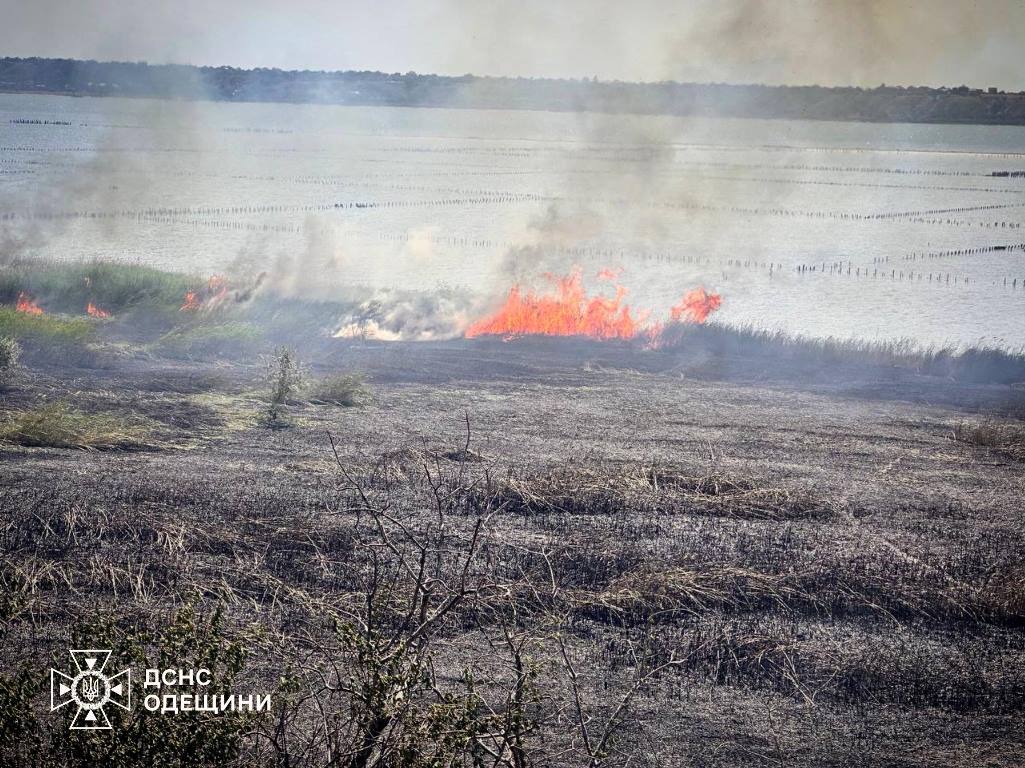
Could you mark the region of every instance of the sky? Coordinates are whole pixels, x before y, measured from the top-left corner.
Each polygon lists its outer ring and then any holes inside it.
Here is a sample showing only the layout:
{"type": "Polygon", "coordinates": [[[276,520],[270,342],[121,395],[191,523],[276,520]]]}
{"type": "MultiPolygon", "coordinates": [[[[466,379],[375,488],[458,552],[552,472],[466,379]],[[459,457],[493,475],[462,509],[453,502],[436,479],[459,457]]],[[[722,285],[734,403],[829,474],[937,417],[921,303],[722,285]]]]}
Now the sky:
{"type": "Polygon", "coordinates": [[[323,70],[347,69],[536,77],[597,77],[603,80],[845,85],[962,85],[1025,91],[1025,0],[547,0],[164,0],[0,0],[0,56],[37,56],[323,70]]]}

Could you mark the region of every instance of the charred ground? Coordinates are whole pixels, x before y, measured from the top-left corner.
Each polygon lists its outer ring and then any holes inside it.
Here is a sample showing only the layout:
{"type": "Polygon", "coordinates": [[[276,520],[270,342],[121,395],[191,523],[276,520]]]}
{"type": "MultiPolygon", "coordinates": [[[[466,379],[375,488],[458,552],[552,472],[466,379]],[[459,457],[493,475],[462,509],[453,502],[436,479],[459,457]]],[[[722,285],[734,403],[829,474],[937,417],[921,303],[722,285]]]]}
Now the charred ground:
{"type": "Polygon", "coordinates": [[[93,450],[27,446],[12,438],[0,449],[2,510],[3,760],[28,764],[143,764],[160,755],[187,754],[196,762],[290,765],[623,765],[1014,765],[1025,747],[1025,577],[1021,461],[974,435],[995,425],[1020,442],[1024,397],[1013,358],[1002,357],[997,377],[974,365],[879,356],[820,364],[827,347],[785,357],[783,340],[707,329],[667,350],[550,339],[403,344],[318,340],[298,351],[310,379],[344,370],[364,373],[371,392],[353,409],[290,398],[282,429],[266,424],[266,366],[257,356],[190,349],[187,360],[168,358],[166,348],[110,341],[84,362],[48,354],[27,338],[26,366],[2,394],[5,424],[49,402],[88,417],[114,419],[132,438],[93,450]],[[238,687],[275,693],[275,711],[265,718],[209,722],[192,714],[173,721],[126,715],[123,737],[68,737],[61,718],[46,713],[43,671],[84,638],[141,658],[177,654],[182,665],[245,650],[245,664],[220,663],[238,687]],[[448,605],[429,631],[414,638],[402,617],[416,609],[428,617],[448,605]],[[427,561],[430,581],[417,580],[403,566],[427,561]]]}

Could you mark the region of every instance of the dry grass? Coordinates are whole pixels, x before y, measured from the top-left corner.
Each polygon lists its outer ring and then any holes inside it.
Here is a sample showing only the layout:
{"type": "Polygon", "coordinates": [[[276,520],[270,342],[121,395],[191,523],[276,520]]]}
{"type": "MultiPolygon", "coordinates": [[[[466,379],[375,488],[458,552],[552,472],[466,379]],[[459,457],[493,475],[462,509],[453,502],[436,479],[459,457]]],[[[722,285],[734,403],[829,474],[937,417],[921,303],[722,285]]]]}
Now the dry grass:
{"type": "Polygon", "coordinates": [[[958,441],[985,448],[1018,461],[1025,461],[1025,425],[1018,423],[1011,423],[989,420],[973,425],[960,423],[954,430],[954,438],[958,441]]]}
{"type": "Polygon", "coordinates": [[[63,403],[55,403],[9,416],[5,422],[0,422],[0,442],[28,447],[72,448],[94,450],[143,450],[154,446],[147,440],[148,430],[142,422],[107,414],[88,414],[74,409],[63,403]]]}
{"type": "Polygon", "coordinates": [[[793,520],[826,517],[832,513],[831,507],[807,490],[768,485],[745,479],[718,474],[690,475],[657,467],[624,466],[608,468],[561,468],[531,477],[508,479],[498,491],[499,499],[510,512],[526,515],[552,513],[583,515],[605,515],[633,511],[653,510],[666,513],[703,515],[755,520],[793,520]]]}
{"type": "Polygon", "coordinates": [[[369,395],[369,390],[363,376],[359,374],[342,374],[323,378],[312,383],[309,395],[310,402],[352,407],[361,404],[369,395]]]}
{"type": "Polygon", "coordinates": [[[598,595],[596,604],[631,616],[634,620],[641,618],[648,620],[657,617],[667,620],[676,612],[698,613],[714,609],[751,609],[772,604],[783,606],[799,600],[809,600],[810,596],[794,587],[791,579],[779,574],[770,574],[733,566],[714,568],[657,568],[652,564],[642,569],[623,574],[598,595]]]}
{"type": "MultiPolygon", "coordinates": [[[[463,434],[452,391],[390,390],[375,371],[382,394],[356,419],[326,407],[285,435],[248,426],[218,432],[213,412],[153,394],[205,390],[199,366],[173,377],[142,376],[117,391],[90,395],[76,382],[76,408],[107,413],[130,403],[132,411],[191,432],[200,448],[134,457],[24,450],[6,467],[0,517],[0,627],[11,641],[3,663],[38,674],[82,619],[106,611],[124,622],[159,627],[170,607],[190,600],[223,606],[233,634],[258,624],[262,639],[251,640],[252,677],[240,690],[272,691],[285,670],[294,671],[295,699],[279,699],[290,766],[325,765],[323,754],[302,751],[324,713],[345,719],[349,702],[325,693],[323,676],[342,665],[331,623],[364,605],[373,573],[402,573],[387,546],[368,546],[375,536],[366,516],[368,502],[388,511],[385,525],[402,553],[412,539],[440,535],[438,509],[451,510],[436,558],[448,583],[462,571],[461,543],[478,519],[489,519],[486,545],[470,573],[503,588],[488,591],[474,608],[453,609],[432,661],[432,681],[447,696],[468,676],[484,700],[513,667],[502,653],[504,638],[523,639],[531,671],[531,716],[559,718],[530,764],[587,765],[573,758],[572,693],[553,633],[571,646],[585,714],[596,723],[629,685],[642,657],[651,664],[678,661],[639,691],[618,743],[651,768],[681,759],[706,765],[929,765],[953,743],[1012,765],[1023,744],[1013,727],[1025,709],[1025,605],[1014,465],[964,461],[942,434],[894,426],[888,412],[882,427],[857,431],[858,402],[846,401],[826,417],[797,417],[795,440],[751,441],[749,431],[718,428],[727,458],[709,460],[666,431],[654,432],[647,464],[631,444],[609,443],[583,458],[579,431],[548,423],[555,404],[531,393],[495,404],[475,402],[472,441],[463,434]],[[338,440],[344,483],[322,429],[349,430],[338,440]],[[420,424],[449,417],[446,434],[415,432],[420,424]],[[510,419],[485,428],[488,408],[510,419]],[[881,470],[911,451],[897,473],[881,470]],[[539,416],[519,432],[521,414],[539,416]]],[[[400,625],[406,615],[403,590],[379,591],[375,608],[400,625]]],[[[763,395],[753,396],[741,422],[787,417],[764,413],[763,395]]],[[[243,749],[249,764],[271,763],[256,735],[243,749]]],[[[598,446],[605,424],[580,417],[585,439],[598,446]]],[[[218,411],[252,407],[252,401],[217,395],[218,411]]],[[[692,416],[675,383],[666,401],[692,416]]],[[[35,694],[45,728],[62,726],[35,694]]],[[[608,391],[600,392],[594,413],[609,410],[608,391]]],[[[601,765],[627,764],[618,754],[601,765]]]]}

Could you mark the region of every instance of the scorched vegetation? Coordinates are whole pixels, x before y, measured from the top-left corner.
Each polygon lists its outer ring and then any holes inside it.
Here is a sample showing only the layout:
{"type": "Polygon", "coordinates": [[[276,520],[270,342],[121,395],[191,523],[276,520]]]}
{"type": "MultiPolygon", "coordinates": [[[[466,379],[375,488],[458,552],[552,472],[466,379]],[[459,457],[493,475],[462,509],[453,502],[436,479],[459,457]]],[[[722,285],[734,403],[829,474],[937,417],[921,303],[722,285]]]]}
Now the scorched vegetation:
{"type": "Polygon", "coordinates": [[[0,398],[0,763],[39,766],[166,765],[385,767],[759,765],[1013,765],[1025,749],[1025,572],[1022,515],[1020,355],[992,351],[933,352],[804,341],[711,325],[684,327],[664,346],[574,339],[462,340],[420,344],[331,339],[332,323],[351,316],[352,306],[295,306],[298,328],[284,325],[273,296],[246,296],[215,280],[175,281],[136,271],[132,291],[100,293],[108,318],[56,303],[34,282],[18,283],[0,333],[23,347],[22,366],[0,398]],[[112,648],[125,665],[210,666],[221,691],[272,694],[273,711],[243,717],[116,711],[113,733],[69,731],[66,710],[50,714],[44,674],[77,647],[112,648]],[[153,301],[164,307],[149,324],[119,319],[153,301]]]}

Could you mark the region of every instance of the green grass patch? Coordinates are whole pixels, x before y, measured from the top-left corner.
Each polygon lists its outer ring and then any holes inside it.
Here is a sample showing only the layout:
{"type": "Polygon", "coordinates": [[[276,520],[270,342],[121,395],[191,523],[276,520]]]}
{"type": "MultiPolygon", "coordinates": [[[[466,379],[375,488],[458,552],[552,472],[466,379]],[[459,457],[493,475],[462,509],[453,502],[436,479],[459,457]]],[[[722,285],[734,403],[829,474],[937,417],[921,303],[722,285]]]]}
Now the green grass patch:
{"type": "Polygon", "coordinates": [[[72,408],[64,403],[53,403],[36,409],[14,414],[0,424],[0,442],[29,447],[73,448],[99,450],[138,450],[153,447],[145,441],[149,433],[148,425],[138,419],[133,420],[110,414],[87,414],[72,408]]]}
{"type": "Polygon", "coordinates": [[[247,357],[258,350],[263,336],[259,328],[249,323],[239,322],[229,322],[214,324],[199,323],[176,328],[160,338],[154,348],[157,353],[167,357],[181,359],[219,357],[234,359],[247,357]]]}
{"type": "Polygon", "coordinates": [[[93,339],[95,332],[95,322],[85,318],[69,318],[51,315],[34,315],[18,311],[12,307],[0,307],[0,336],[11,338],[31,349],[48,350],[64,353],[68,348],[80,348],[93,339]]]}
{"type": "Polygon", "coordinates": [[[84,313],[88,303],[115,314],[137,306],[160,306],[174,309],[181,305],[185,292],[203,283],[202,279],[189,275],[165,271],[137,264],[108,261],[74,262],[36,261],[18,261],[0,269],[0,304],[14,304],[20,291],[26,293],[42,305],[45,310],[75,314],[84,313]]]}

